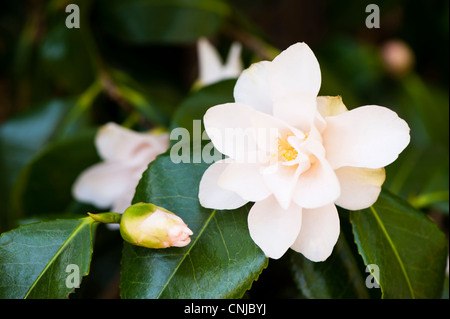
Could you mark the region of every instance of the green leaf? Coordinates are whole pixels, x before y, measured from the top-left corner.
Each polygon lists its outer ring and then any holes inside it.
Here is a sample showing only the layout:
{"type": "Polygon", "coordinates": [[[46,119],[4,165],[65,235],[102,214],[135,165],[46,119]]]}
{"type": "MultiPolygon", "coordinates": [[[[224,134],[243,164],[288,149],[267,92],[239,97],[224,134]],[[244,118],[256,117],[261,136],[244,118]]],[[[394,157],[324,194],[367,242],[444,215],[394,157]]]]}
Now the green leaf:
{"type": "Polygon", "coordinates": [[[401,154],[397,160],[386,168],[387,179],[384,186],[392,192],[406,198],[411,205],[418,209],[426,208],[443,211],[448,214],[449,208],[449,154],[448,149],[444,149],[435,144],[425,147],[408,147],[403,154],[401,154]]]}
{"type": "Polygon", "coordinates": [[[95,130],[90,130],[74,136],[51,144],[41,153],[32,160],[22,171],[12,191],[10,202],[10,207],[17,216],[31,216],[65,212],[73,202],[71,190],[73,184],[78,176],[83,170],[100,161],[94,143],[95,130]]]}
{"type": "Polygon", "coordinates": [[[191,242],[187,247],[156,250],[125,244],[123,250],[121,280],[121,298],[240,298],[267,265],[267,260],[261,250],[254,244],[249,235],[247,223],[248,205],[233,211],[218,211],[206,209],[200,206],[198,199],[198,187],[200,179],[208,165],[202,164],[174,164],[168,155],[159,157],[149,165],[137,189],[134,202],[149,202],[167,209],[180,216],[194,233],[191,242]]]}
{"type": "Polygon", "coordinates": [[[312,262],[299,253],[292,251],[289,252],[292,273],[294,281],[304,297],[312,299],[364,299],[369,297],[368,292],[363,279],[359,270],[358,265],[342,232],[331,256],[325,262],[312,262]]]}
{"type": "MultiPolygon", "coordinates": [[[[69,29],[63,24],[59,24],[52,28],[45,35],[42,44],[39,49],[39,57],[46,73],[61,87],[73,93],[81,93],[95,78],[95,73],[88,50],[89,48],[83,39],[83,35],[84,29],[69,29]]],[[[61,11],[60,16],[67,14],[61,11]]]]}
{"type": "Polygon", "coordinates": [[[187,43],[195,41],[200,37],[210,35],[217,31],[225,17],[229,15],[230,11],[229,7],[223,1],[217,0],[146,0],[132,1],[109,0],[98,2],[99,19],[99,24],[110,34],[124,41],[138,44],[151,43],[187,43]]]}
{"type": "Polygon", "coordinates": [[[0,235],[0,298],[18,299],[23,298],[66,298],[74,289],[77,282],[81,282],[81,276],[88,275],[90,264],[96,223],[90,217],[78,219],[66,220],[58,220],[25,225],[0,235]]]}
{"type": "Polygon", "coordinates": [[[0,215],[0,230],[8,230],[13,223],[15,216],[7,212],[6,206],[12,188],[21,171],[48,143],[54,136],[59,127],[62,120],[73,106],[74,102],[71,100],[66,100],[54,99],[37,106],[30,111],[11,119],[0,126],[0,200],[0,207],[4,213],[0,215]]]}
{"type": "Polygon", "coordinates": [[[374,274],[381,288],[383,298],[437,298],[441,296],[444,280],[447,252],[447,242],[444,234],[438,229],[437,225],[421,212],[416,210],[397,197],[383,190],[378,200],[372,207],[361,211],[351,212],[350,218],[359,252],[363,258],[365,265],[376,264],[379,269],[379,278],[374,274]]]}

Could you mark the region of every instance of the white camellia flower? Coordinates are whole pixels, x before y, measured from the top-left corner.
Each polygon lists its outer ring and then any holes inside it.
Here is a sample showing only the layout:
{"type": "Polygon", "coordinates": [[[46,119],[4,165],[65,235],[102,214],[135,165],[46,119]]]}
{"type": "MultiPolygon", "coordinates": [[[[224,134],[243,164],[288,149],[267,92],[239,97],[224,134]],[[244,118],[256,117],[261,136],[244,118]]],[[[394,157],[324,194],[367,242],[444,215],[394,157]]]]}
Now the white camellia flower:
{"type": "Polygon", "coordinates": [[[212,84],[219,81],[231,78],[236,78],[239,76],[243,69],[241,58],[241,53],[242,47],[240,43],[234,42],[232,45],[225,64],[223,64],[220,56],[217,51],[206,38],[200,38],[197,43],[199,70],[199,79],[200,85],[204,86],[212,84]]]}
{"type": "Polygon", "coordinates": [[[99,208],[105,209],[110,208],[112,212],[122,213],[130,206],[137,186],[142,174],[146,169],[149,163],[154,160],[156,156],[166,151],[169,146],[169,138],[167,133],[153,133],[151,132],[141,133],[130,130],[114,123],[110,122],[99,129],[95,141],[96,148],[103,162],[96,164],[82,172],[75,182],[72,190],[74,198],[80,201],[92,204],[99,208]]]}
{"type": "Polygon", "coordinates": [[[251,237],[267,256],[275,259],[280,258],[290,247],[313,261],[322,261],[329,257],[340,233],[339,217],[335,204],[347,209],[354,210],[370,207],[377,199],[386,176],[383,168],[394,161],[410,141],[409,128],[406,122],[398,117],[396,113],[384,107],[373,105],[364,106],[348,111],[340,97],[317,97],[321,83],[321,74],[319,64],[311,49],[305,43],[298,43],[291,46],[280,54],[271,62],[265,61],[254,64],[240,75],[234,90],[235,103],[228,103],[209,108],[204,117],[205,128],[215,148],[230,158],[212,164],[205,172],[199,186],[199,199],[202,206],[214,209],[235,209],[249,202],[255,202],[248,215],[248,224],[251,237]],[[246,132],[246,143],[237,148],[235,144],[236,132],[246,132]]]}

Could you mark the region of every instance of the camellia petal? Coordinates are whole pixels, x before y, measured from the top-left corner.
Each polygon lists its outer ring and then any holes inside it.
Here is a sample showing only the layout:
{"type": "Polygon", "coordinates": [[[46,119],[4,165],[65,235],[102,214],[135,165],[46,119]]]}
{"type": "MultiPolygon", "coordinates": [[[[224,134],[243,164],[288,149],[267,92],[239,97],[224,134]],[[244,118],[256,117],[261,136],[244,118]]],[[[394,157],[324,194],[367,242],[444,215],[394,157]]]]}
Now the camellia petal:
{"type": "Polygon", "coordinates": [[[256,142],[258,149],[269,153],[274,151],[274,147],[277,148],[278,140],[279,137],[286,139],[290,135],[295,135],[304,138],[305,136],[302,132],[294,128],[289,125],[284,121],[271,115],[261,112],[254,111],[250,117],[256,142]]]}
{"type": "Polygon", "coordinates": [[[260,165],[257,163],[229,163],[228,165],[219,179],[218,185],[223,188],[234,192],[246,200],[256,202],[264,199],[271,195],[271,191],[265,184],[265,182],[260,172],[260,165]]]}
{"type": "Polygon", "coordinates": [[[336,208],[334,204],[329,204],[322,207],[311,209],[302,209],[302,224],[300,232],[296,240],[291,246],[292,249],[303,254],[305,257],[314,262],[323,261],[330,256],[339,236],[340,228],[339,216],[336,208]]]}
{"type": "Polygon", "coordinates": [[[95,139],[95,144],[98,152],[101,158],[109,161],[126,159],[144,140],[140,134],[124,128],[117,124],[112,122],[110,122],[101,127],[98,132],[95,139]]]}
{"type": "Polygon", "coordinates": [[[353,210],[365,209],[375,203],[381,191],[381,187],[385,179],[385,168],[374,169],[353,167],[341,167],[335,171],[341,186],[341,192],[340,197],[336,200],[335,204],[346,209],[353,210]]]}
{"type": "Polygon", "coordinates": [[[199,70],[199,78],[203,85],[207,85],[216,82],[220,76],[222,72],[222,62],[221,58],[219,54],[212,44],[205,38],[200,38],[197,43],[198,58],[199,70]]]}
{"type": "Polygon", "coordinates": [[[267,61],[263,61],[251,65],[248,69],[244,70],[239,77],[234,88],[234,97],[236,102],[250,106],[256,110],[269,114],[272,114],[273,102],[270,94],[267,76],[267,70],[271,62],[267,61]]]}
{"type": "Polygon", "coordinates": [[[263,176],[265,183],[272,193],[277,200],[279,205],[286,210],[291,205],[291,201],[293,196],[294,188],[297,182],[298,177],[300,173],[300,169],[295,166],[277,165],[276,169],[268,173],[263,174],[263,176]]]}
{"type": "Polygon", "coordinates": [[[340,196],[340,185],[337,177],[334,171],[325,159],[312,155],[313,159],[310,168],[299,176],[298,181],[293,194],[293,199],[296,204],[304,208],[317,208],[333,202],[340,196]]]}
{"type": "Polygon", "coordinates": [[[208,167],[201,179],[199,187],[199,201],[202,206],[206,208],[217,209],[235,209],[245,205],[248,201],[244,199],[232,191],[221,188],[218,184],[218,181],[221,175],[228,166],[229,164],[225,163],[225,159],[214,163],[208,167]]]}
{"type": "Polygon", "coordinates": [[[292,94],[281,97],[276,100],[273,106],[273,112],[275,117],[283,120],[290,125],[304,132],[309,132],[312,128],[313,123],[316,117],[317,111],[317,107],[316,96],[302,93],[292,93],[292,94]]]}
{"type": "Polygon", "coordinates": [[[237,103],[228,103],[215,106],[209,109],[204,116],[204,124],[206,132],[217,150],[226,155],[234,159],[241,158],[250,150],[255,152],[256,148],[251,120],[251,116],[254,111],[251,107],[237,103]]]}
{"type": "Polygon", "coordinates": [[[199,80],[202,85],[208,85],[226,79],[238,77],[242,69],[241,52],[242,46],[239,42],[234,42],[231,48],[225,65],[222,65],[222,59],[217,51],[206,38],[201,38],[197,43],[199,70],[199,80]]]}
{"type": "Polygon", "coordinates": [[[383,167],[393,162],[409,143],[410,139],[409,133],[410,129],[405,121],[398,117],[396,113],[384,107],[372,105],[368,106],[363,106],[338,115],[326,118],[327,126],[323,134],[323,143],[327,153],[326,157],[335,170],[343,166],[348,166],[372,168],[378,168],[383,167]]]}
{"type": "Polygon", "coordinates": [[[316,97],[320,89],[321,81],[321,74],[319,64],[314,54],[307,44],[303,43],[297,43],[292,45],[281,53],[272,61],[268,70],[268,76],[271,95],[274,101],[284,98],[293,94],[302,94],[306,96],[316,97]]]}
{"type": "Polygon", "coordinates": [[[251,209],[248,216],[248,223],[250,235],[254,241],[264,252],[266,256],[275,259],[280,258],[294,242],[298,236],[302,225],[302,209],[294,204],[287,209],[281,208],[276,199],[272,196],[266,199],[255,203],[251,209]]]}
{"type": "Polygon", "coordinates": [[[100,163],[93,166],[84,171],[76,180],[72,189],[73,195],[77,200],[95,205],[100,208],[106,208],[110,207],[115,203],[116,199],[122,195],[127,189],[132,170],[124,168],[120,162],[108,162],[106,163],[100,163]]]}
{"type": "Polygon", "coordinates": [[[95,140],[95,144],[98,152],[101,158],[107,161],[122,161],[131,165],[132,165],[131,161],[136,157],[140,155],[142,149],[146,149],[151,152],[150,156],[153,158],[157,155],[166,151],[169,145],[168,136],[167,132],[154,135],[147,133],[140,133],[125,128],[113,122],[109,122],[100,128],[95,140]]]}

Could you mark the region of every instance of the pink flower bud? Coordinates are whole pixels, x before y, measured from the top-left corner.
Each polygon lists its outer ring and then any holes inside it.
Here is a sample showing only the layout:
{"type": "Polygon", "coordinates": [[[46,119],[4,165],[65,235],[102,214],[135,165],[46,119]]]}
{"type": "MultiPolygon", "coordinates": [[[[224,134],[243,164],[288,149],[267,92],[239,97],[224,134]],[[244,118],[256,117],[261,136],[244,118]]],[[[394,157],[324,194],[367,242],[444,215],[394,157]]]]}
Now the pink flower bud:
{"type": "Polygon", "coordinates": [[[189,244],[191,240],[189,236],[193,234],[181,218],[161,207],[156,206],[152,204],[142,203],[138,203],[128,208],[123,214],[120,225],[120,231],[124,240],[132,244],[149,248],[183,247],[189,244]]]}

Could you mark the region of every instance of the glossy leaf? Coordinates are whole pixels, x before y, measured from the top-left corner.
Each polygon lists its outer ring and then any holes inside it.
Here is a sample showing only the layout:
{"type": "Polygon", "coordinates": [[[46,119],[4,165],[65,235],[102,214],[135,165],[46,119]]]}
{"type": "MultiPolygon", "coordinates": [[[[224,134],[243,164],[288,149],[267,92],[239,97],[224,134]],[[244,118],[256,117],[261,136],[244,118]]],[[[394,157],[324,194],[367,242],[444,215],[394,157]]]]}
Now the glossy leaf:
{"type": "Polygon", "coordinates": [[[140,44],[149,43],[187,43],[195,41],[201,36],[207,36],[215,32],[220,26],[223,20],[229,13],[229,8],[223,1],[217,0],[149,0],[131,1],[109,0],[99,2],[98,5],[101,18],[99,22],[106,31],[114,36],[119,38],[123,41],[140,44]],[[130,19],[131,15],[134,19],[130,19]]]}
{"type": "MultiPolygon", "coordinates": [[[[84,29],[68,29],[63,23],[54,27],[46,33],[41,46],[39,54],[45,70],[48,74],[57,84],[70,92],[81,93],[93,80],[95,75],[86,44],[83,38],[84,29]]],[[[62,11],[59,15],[66,15],[62,11]]]]}
{"type": "Polygon", "coordinates": [[[72,100],[66,100],[54,99],[36,107],[30,111],[11,119],[0,126],[0,200],[0,206],[4,213],[0,215],[0,230],[5,230],[10,228],[15,218],[11,213],[7,211],[7,203],[10,196],[10,191],[23,168],[54,138],[55,134],[58,129],[61,122],[72,107],[74,103],[72,100]]]}
{"type": "Polygon", "coordinates": [[[0,238],[0,298],[8,298],[12,299],[27,298],[31,299],[36,298],[43,299],[66,298],[76,287],[77,283],[81,282],[81,277],[88,274],[91,260],[94,232],[97,224],[88,216],[87,218],[64,220],[58,220],[25,225],[2,234],[0,238]]]}
{"type": "Polygon", "coordinates": [[[374,205],[367,209],[350,213],[350,217],[356,242],[360,253],[366,265],[373,264],[377,265],[379,269],[379,276],[374,275],[381,288],[383,298],[437,298],[441,296],[444,281],[447,252],[447,242],[444,234],[438,229],[437,225],[421,212],[416,210],[394,195],[384,191],[374,205]]]}
{"type": "Polygon", "coordinates": [[[65,212],[69,206],[73,201],[71,190],[73,184],[78,175],[86,168],[100,161],[94,145],[94,141],[95,131],[87,131],[74,136],[54,143],[50,145],[41,153],[30,162],[22,171],[14,187],[11,197],[11,208],[18,216],[32,216],[46,214],[65,212]]]}

